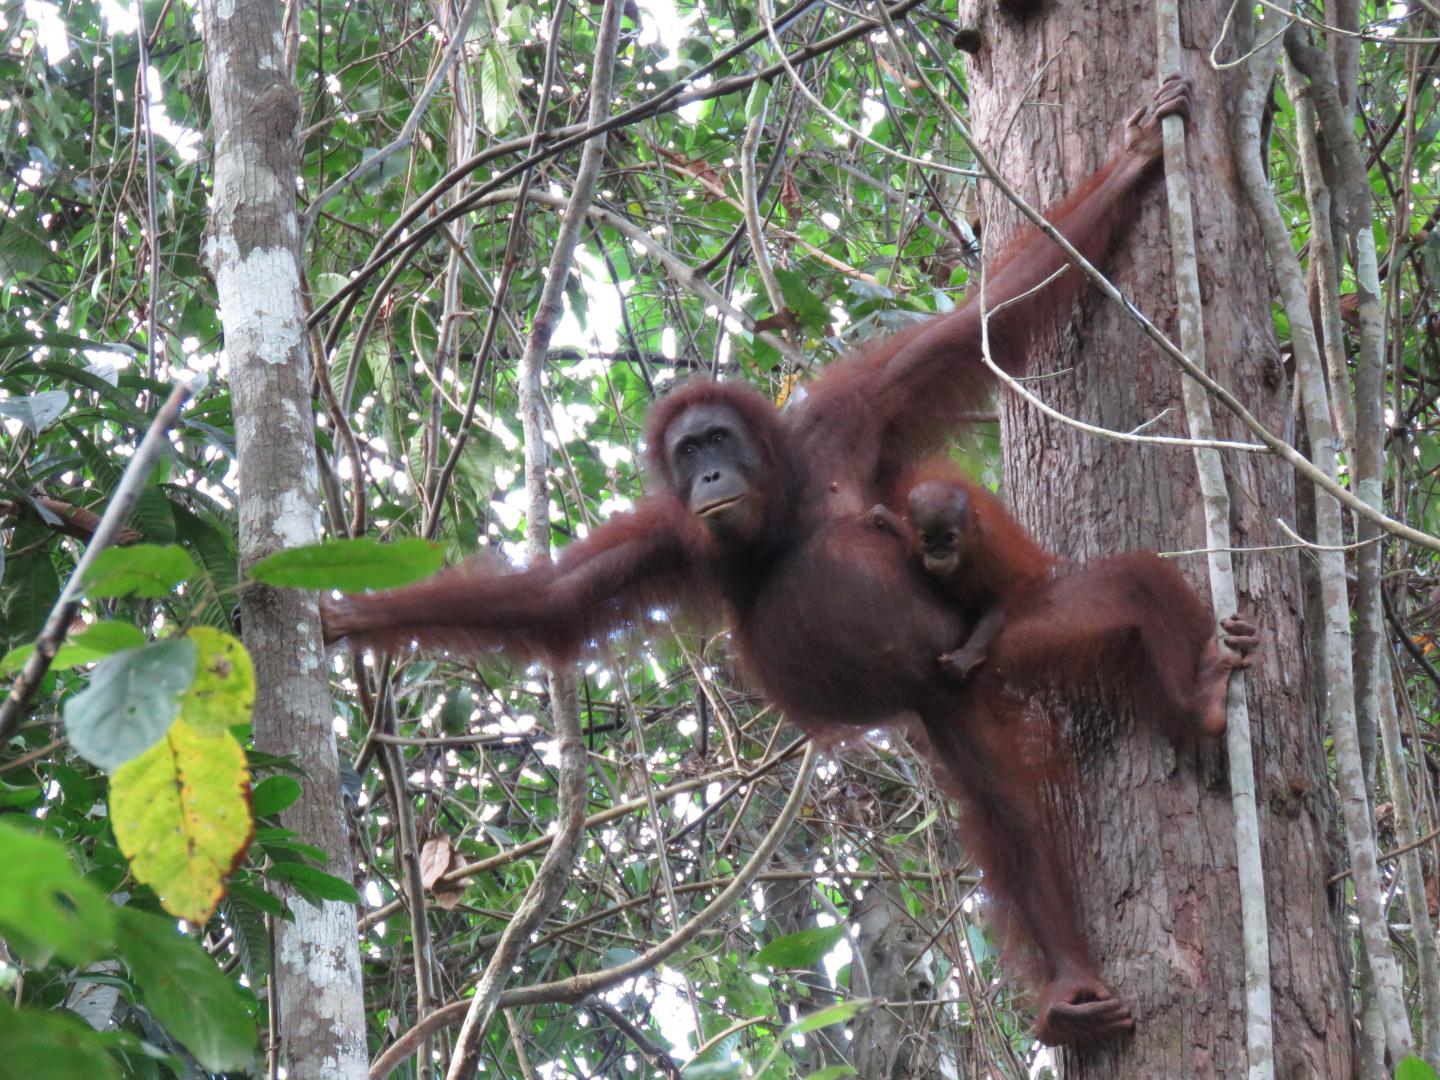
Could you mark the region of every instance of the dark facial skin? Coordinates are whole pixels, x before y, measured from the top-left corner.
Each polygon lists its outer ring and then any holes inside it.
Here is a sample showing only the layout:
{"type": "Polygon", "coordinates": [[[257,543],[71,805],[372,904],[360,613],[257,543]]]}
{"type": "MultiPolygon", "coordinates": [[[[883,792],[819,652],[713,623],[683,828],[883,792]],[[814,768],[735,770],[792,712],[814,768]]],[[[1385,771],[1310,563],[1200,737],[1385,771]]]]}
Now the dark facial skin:
{"type": "Polygon", "coordinates": [[[939,577],[951,577],[959,567],[963,552],[970,508],[968,496],[963,490],[952,485],[938,482],[925,482],[910,490],[907,500],[906,516],[926,572],[939,577]]]}
{"type": "Polygon", "coordinates": [[[691,511],[722,539],[743,541],[754,538],[763,522],[764,501],[760,485],[765,469],[759,447],[737,411],[724,403],[701,403],[686,410],[665,431],[665,455],[671,469],[676,491],[691,511]]]}

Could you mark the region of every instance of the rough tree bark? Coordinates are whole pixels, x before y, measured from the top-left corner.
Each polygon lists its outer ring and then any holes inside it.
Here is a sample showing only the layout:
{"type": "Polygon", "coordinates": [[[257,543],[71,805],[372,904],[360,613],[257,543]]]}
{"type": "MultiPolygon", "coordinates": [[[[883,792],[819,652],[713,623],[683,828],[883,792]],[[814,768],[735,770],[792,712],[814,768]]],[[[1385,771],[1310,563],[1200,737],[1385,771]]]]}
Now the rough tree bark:
{"type": "MultiPolygon", "coordinates": [[[[1220,750],[1176,756],[1160,737],[1107,721],[1104,706],[1076,716],[1104,733],[1084,740],[1080,798],[1067,803],[1082,882],[1082,912],[1106,976],[1132,1004],[1138,1022],[1135,1036],[1098,1052],[1061,1055],[1067,1077],[1245,1076],[1245,1009],[1232,816],[1220,750]]],[[[1277,1077],[1347,1077],[1351,1058],[1347,970],[1326,877],[1335,867],[1333,804],[1299,625],[1302,608],[1297,559],[1291,552],[1237,556],[1241,604],[1261,620],[1266,640],[1248,680],[1270,925],[1277,1077]]],[[[961,21],[982,28],[981,48],[967,63],[978,139],[1024,196],[1039,206],[1066,193],[1109,154],[1124,116],[1147,101],[1158,82],[1153,13],[1116,0],[1047,7],[1037,16],[1018,21],[984,0],[961,0],[961,21]]],[[[1019,518],[1053,549],[1079,559],[1130,549],[1186,550],[1203,547],[1204,534],[1191,451],[1100,441],[1048,420],[1008,395],[1001,402],[1007,492],[1019,518]]],[[[1228,109],[1238,90],[1238,74],[1210,70],[1204,55],[1220,35],[1224,6],[1185,2],[1181,12],[1186,71],[1196,82],[1196,124],[1188,137],[1209,369],[1275,431],[1291,433],[1290,387],[1272,334],[1268,280],[1257,234],[1237,185],[1228,109]]],[[[1120,431],[1146,423],[1150,434],[1186,435],[1178,372],[1114,306],[1091,294],[1078,305],[1076,324],[1037,346],[1037,392],[1068,414],[1120,431]]],[[[1122,290],[1174,337],[1175,305],[1161,183],[1136,202],[1134,229],[1106,269],[1122,290]]],[[[1294,520],[1294,479],[1284,464],[1256,455],[1233,455],[1226,461],[1232,501],[1232,542],[1239,548],[1287,542],[1274,519],[1294,520]]],[[[987,188],[982,193],[985,244],[993,253],[1014,229],[1018,214],[987,188]]],[[[1203,556],[1186,556],[1178,566],[1208,596],[1203,556]]],[[[1244,437],[1233,416],[1216,409],[1219,438],[1244,437]]]]}
{"type": "MultiPolygon", "coordinates": [[[[201,7],[214,143],[214,201],[206,256],[218,289],[238,447],[241,570],[273,551],[319,541],[319,525],[309,364],[300,299],[296,202],[298,98],[284,56],[280,5],[274,0],[207,0],[201,7]]],[[[250,586],[240,599],[243,634],[256,668],[255,740],[269,754],[293,754],[308,774],[302,797],[281,819],[302,840],[328,852],[328,872],[348,882],[352,874],[316,597],[312,594],[250,586]]],[[[318,907],[290,895],[293,921],[275,920],[275,966],[281,1056],[290,1076],[330,1080],[363,1080],[368,1074],[358,941],[353,905],[329,901],[318,907]]]]}

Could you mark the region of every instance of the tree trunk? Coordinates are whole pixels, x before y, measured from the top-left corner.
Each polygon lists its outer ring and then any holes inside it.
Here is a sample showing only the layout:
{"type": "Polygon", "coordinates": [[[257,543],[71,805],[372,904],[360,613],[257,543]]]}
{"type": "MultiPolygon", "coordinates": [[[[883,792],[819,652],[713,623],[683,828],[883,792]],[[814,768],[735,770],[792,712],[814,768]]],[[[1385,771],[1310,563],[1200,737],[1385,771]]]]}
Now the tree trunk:
{"type": "MultiPolygon", "coordinates": [[[[1136,1035],[1098,1052],[1061,1054],[1067,1077],[1245,1076],[1245,1003],[1233,825],[1222,749],[1176,754],[1163,739],[1126,722],[1084,742],[1080,789],[1062,808],[1074,827],[1083,916],[1105,977],[1133,1005],[1136,1035]]],[[[1265,640],[1247,680],[1266,871],[1277,1077],[1349,1077],[1351,1058],[1348,968],[1326,877],[1336,869],[1332,798],[1300,629],[1302,606],[1298,561],[1291,551],[1237,556],[1236,569],[1243,610],[1261,621],[1265,640]]],[[[1052,0],[1034,17],[1021,21],[983,0],[961,0],[961,21],[980,26],[983,44],[968,64],[975,131],[1003,173],[1036,206],[1064,195],[1112,151],[1125,115],[1148,102],[1157,83],[1154,11],[1113,0],[1059,6],[1052,0]]],[[[1191,450],[1106,442],[1053,422],[1002,392],[1006,491],[1017,515],[1049,548],[1076,560],[1133,549],[1188,550],[1204,547],[1203,520],[1191,450]]],[[[1224,7],[1185,1],[1181,15],[1185,73],[1196,79],[1195,120],[1188,141],[1210,371],[1275,432],[1293,432],[1289,386],[1273,336],[1268,279],[1258,236],[1235,177],[1229,109],[1239,89],[1238,73],[1211,71],[1205,53],[1220,38],[1224,7]]],[[[1122,311],[1093,292],[1078,304],[1074,326],[1036,344],[1033,389],[1063,412],[1112,430],[1187,435],[1178,368],[1149,343],[1122,311]]],[[[1136,202],[1134,228],[1104,271],[1175,340],[1175,306],[1163,187],[1158,179],[1136,202]]],[[[1275,520],[1295,521],[1295,483],[1288,468],[1270,457],[1230,454],[1226,461],[1232,504],[1232,542],[1238,548],[1287,543],[1275,520]]],[[[990,253],[1000,250],[1019,218],[992,188],[982,187],[983,238],[990,253]]],[[[1208,596],[1203,555],[1177,560],[1201,595],[1208,596]]],[[[1245,438],[1240,424],[1217,404],[1219,437],[1245,438]]],[[[1104,709],[1076,711],[1081,725],[1101,724],[1104,709]]]]}
{"type": "MultiPolygon", "coordinates": [[[[207,256],[220,301],[238,447],[241,570],[274,551],[319,540],[309,358],[303,342],[295,188],[299,103],[284,54],[280,5],[273,0],[210,1],[201,6],[213,123],[214,200],[207,256]]],[[[352,872],[316,598],[308,594],[250,585],[241,597],[242,634],[256,666],[255,741],[268,754],[294,754],[309,776],[302,796],[283,816],[284,825],[329,854],[327,872],[349,882],[352,872]]],[[[358,942],[353,905],[327,901],[319,908],[290,895],[294,921],[275,921],[275,971],[282,1056],[290,1076],[323,1079],[364,1080],[367,1060],[358,942]]]]}

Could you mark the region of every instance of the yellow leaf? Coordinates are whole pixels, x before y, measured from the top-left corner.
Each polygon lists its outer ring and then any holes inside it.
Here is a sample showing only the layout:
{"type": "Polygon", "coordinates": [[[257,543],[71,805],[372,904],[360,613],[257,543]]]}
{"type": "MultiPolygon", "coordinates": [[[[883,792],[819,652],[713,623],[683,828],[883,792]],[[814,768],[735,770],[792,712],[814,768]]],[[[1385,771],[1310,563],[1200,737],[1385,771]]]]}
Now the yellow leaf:
{"type": "Polygon", "coordinates": [[[202,734],[182,719],[177,719],[163,739],[138,757],[121,766],[112,776],[110,794],[111,826],[136,878],[154,889],[167,912],[197,924],[204,924],[224,893],[224,880],[243,856],[254,831],[249,800],[249,776],[243,749],[229,733],[202,734]]]}
{"type": "Polygon", "coordinates": [[[255,693],[255,681],[253,665],[243,644],[232,635],[211,627],[197,625],[185,634],[196,646],[197,659],[195,677],[189,689],[180,699],[180,716],[200,734],[217,735],[227,732],[230,727],[250,723],[255,693]]]}

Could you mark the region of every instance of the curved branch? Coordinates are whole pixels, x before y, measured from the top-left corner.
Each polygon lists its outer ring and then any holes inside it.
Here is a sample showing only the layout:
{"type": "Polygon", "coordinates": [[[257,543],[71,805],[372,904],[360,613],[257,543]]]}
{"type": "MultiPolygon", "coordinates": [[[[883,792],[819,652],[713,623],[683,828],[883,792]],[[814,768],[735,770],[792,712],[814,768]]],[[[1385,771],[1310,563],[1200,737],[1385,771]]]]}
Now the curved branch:
{"type": "Polygon", "coordinates": [[[150,473],[161,454],[169,449],[168,433],[177,421],[184,406],[204,382],[180,378],[155,416],[129,463],[88,544],[56,601],[36,641],[33,652],[16,678],[0,710],[0,742],[7,740],[17,727],[25,704],[44,676],[80,607],[82,580],[99,553],[116,541],[129,514],[146,485],[150,473]]]}
{"type": "MultiPolygon", "coordinates": [[[[803,758],[791,793],[771,827],[745,866],[741,868],[725,889],[673,935],[630,960],[614,966],[567,979],[504,991],[499,997],[499,1009],[559,1002],[576,1003],[654,968],[688,944],[730,907],[758,876],[792,824],[806,796],[819,754],[812,743],[803,758]]],[[[470,1002],[461,1000],[437,1010],[395,1042],[371,1067],[369,1080],[382,1080],[406,1057],[417,1040],[459,1020],[467,1012],[470,1002]]]]}

